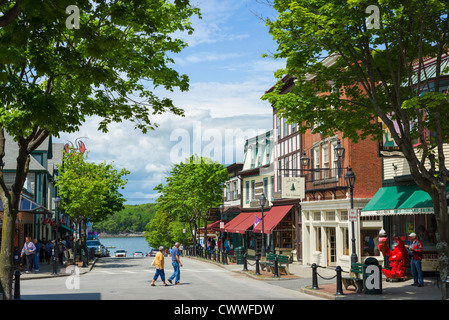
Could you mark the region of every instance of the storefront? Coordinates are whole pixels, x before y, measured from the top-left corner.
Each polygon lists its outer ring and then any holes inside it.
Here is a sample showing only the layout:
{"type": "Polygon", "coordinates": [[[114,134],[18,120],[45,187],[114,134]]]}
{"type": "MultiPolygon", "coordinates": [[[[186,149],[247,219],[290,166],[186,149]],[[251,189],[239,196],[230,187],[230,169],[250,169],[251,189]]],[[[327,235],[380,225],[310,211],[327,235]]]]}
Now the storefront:
{"type": "MultiPolygon", "coordinates": [[[[301,203],[303,247],[303,264],[308,265],[315,263],[324,267],[331,267],[340,266],[347,271],[350,267],[350,259],[352,252],[352,230],[348,212],[350,205],[349,199],[334,199],[336,200],[318,201],[305,201],[301,203]]],[[[359,262],[363,262],[367,256],[373,256],[380,259],[379,254],[376,250],[375,240],[382,226],[382,221],[380,217],[369,218],[357,217],[357,221],[354,221],[355,243],[356,252],[359,262]]],[[[360,198],[354,198],[354,208],[362,208],[368,203],[370,199],[360,198]]]]}
{"type": "MultiPolygon", "coordinates": [[[[296,243],[294,221],[294,205],[286,206],[274,206],[264,211],[264,219],[263,228],[265,251],[270,252],[280,253],[291,256],[296,243]]],[[[262,246],[262,212],[243,212],[226,224],[223,230],[229,234],[238,234],[242,235],[241,239],[238,243],[234,243],[234,247],[241,247],[251,255],[260,254],[262,246]]]]}
{"type": "Polygon", "coordinates": [[[414,184],[408,184],[385,187],[381,188],[367,205],[362,209],[361,216],[366,218],[371,217],[382,217],[383,221],[383,228],[387,233],[389,239],[388,243],[390,247],[393,245],[394,237],[399,236],[407,245],[409,233],[416,233],[423,246],[423,256],[422,265],[423,271],[436,271],[438,266],[436,246],[436,223],[432,201],[429,195],[414,184]]]}

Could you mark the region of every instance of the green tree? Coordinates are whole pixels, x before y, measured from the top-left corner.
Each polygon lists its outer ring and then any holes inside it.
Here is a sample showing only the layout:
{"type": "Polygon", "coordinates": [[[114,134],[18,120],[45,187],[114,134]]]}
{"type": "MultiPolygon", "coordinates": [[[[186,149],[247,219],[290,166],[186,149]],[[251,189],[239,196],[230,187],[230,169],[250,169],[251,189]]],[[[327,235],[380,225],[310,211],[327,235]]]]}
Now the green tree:
{"type": "MultiPolygon", "coordinates": [[[[448,21],[449,5],[447,1],[419,0],[400,1],[330,0],[275,0],[270,1],[279,14],[276,19],[266,19],[270,34],[278,44],[278,50],[273,57],[286,59],[286,68],[277,72],[279,78],[285,75],[295,78],[295,86],[287,94],[280,94],[281,80],[273,92],[266,93],[263,98],[275,105],[279,115],[299,124],[302,133],[313,125],[315,131],[330,135],[340,131],[354,142],[368,137],[380,139],[382,132],[376,122],[378,117],[390,131],[394,140],[407,161],[412,176],[417,185],[432,197],[437,225],[437,246],[441,279],[447,279],[449,268],[449,219],[446,198],[446,187],[448,176],[442,145],[449,143],[448,95],[441,92],[441,76],[445,74],[441,59],[448,49],[448,21]],[[435,57],[435,68],[432,74],[424,67],[424,59],[435,57]],[[416,138],[420,140],[420,148],[414,149],[416,138]],[[379,13],[379,25],[375,23],[377,8],[379,13]]],[[[442,296],[446,299],[446,285],[443,281],[442,296]]]]}
{"type": "Polygon", "coordinates": [[[211,209],[220,205],[223,200],[223,190],[225,181],[228,179],[228,171],[223,165],[208,158],[200,157],[194,155],[182,162],[173,166],[169,176],[166,179],[166,185],[160,185],[155,188],[160,194],[157,200],[159,210],[177,215],[180,217],[179,221],[188,223],[194,242],[196,248],[196,238],[198,226],[198,220],[202,220],[206,228],[205,233],[207,235],[207,222],[210,218],[211,209]]]}
{"type": "MultiPolygon", "coordinates": [[[[67,29],[65,9],[74,2],[68,0],[36,0],[21,2],[21,12],[15,19],[0,29],[0,127],[0,160],[4,158],[5,129],[19,145],[15,179],[9,191],[0,172],[0,197],[4,207],[2,242],[0,257],[0,280],[5,299],[11,299],[13,271],[12,256],[13,238],[20,194],[27,175],[31,152],[37,148],[48,135],[58,136],[60,132],[75,132],[88,116],[98,116],[101,120],[98,128],[106,133],[109,122],[134,121],[136,128],[146,132],[158,126],[150,119],[152,115],[170,112],[179,115],[183,115],[183,110],[174,106],[171,99],[157,97],[151,89],[159,86],[167,90],[178,88],[182,91],[188,90],[188,77],[177,73],[170,65],[174,62],[166,53],[179,53],[187,44],[173,37],[174,32],[193,32],[189,18],[200,12],[184,0],[162,0],[98,1],[82,0],[76,1],[80,11],[80,29],[67,29]]],[[[0,9],[9,13],[11,1],[0,1],[0,9]]]]}
{"type": "Polygon", "coordinates": [[[124,188],[128,180],[122,178],[130,172],[125,169],[119,171],[110,164],[103,163],[97,164],[86,161],[87,157],[80,153],[76,152],[64,153],[63,164],[59,170],[59,175],[56,182],[61,200],[61,208],[79,225],[82,221],[87,222],[88,220],[92,222],[102,221],[115,212],[123,209],[123,204],[125,200],[119,190],[124,188]]]}

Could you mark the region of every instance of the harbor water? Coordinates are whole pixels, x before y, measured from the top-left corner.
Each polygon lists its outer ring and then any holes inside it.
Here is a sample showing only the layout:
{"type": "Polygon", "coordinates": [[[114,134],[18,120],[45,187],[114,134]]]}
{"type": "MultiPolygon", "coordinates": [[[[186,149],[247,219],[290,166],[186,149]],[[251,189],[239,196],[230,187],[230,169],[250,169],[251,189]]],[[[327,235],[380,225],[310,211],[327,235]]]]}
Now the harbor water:
{"type": "Polygon", "coordinates": [[[144,237],[110,237],[106,238],[101,238],[97,239],[109,250],[111,256],[114,256],[116,250],[120,249],[124,249],[127,253],[126,254],[127,257],[132,257],[134,252],[138,252],[139,251],[145,253],[143,254],[148,254],[152,249],[146,241],[144,237]]]}

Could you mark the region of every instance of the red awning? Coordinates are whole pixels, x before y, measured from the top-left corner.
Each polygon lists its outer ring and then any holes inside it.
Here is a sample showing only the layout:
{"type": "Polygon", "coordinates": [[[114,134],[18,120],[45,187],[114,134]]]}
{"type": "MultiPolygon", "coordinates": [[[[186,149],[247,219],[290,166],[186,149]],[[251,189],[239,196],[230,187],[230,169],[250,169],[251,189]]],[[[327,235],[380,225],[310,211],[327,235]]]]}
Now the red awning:
{"type": "Polygon", "coordinates": [[[241,234],[245,233],[248,228],[254,225],[256,217],[261,218],[261,212],[242,212],[236,217],[228,223],[225,225],[224,230],[225,232],[234,233],[241,233],[241,234]]]}
{"type": "MultiPolygon", "coordinates": [[[[272,234],[273,229],[275,228],[291,209],[292,209],[293,205],[288,205],[286,206],[276,206],[272,207],[269,211],[264,212],[264,233],[267,234],[272,234]]],[[[261,222],[255,227],[254,232],[257,233],[262,233],[262,222],[261,222]]]]}
{"type": "Polygon", "coordinates": [[[221,220],[223,221],[217,220],[219,221],[216,221],[207,225],[207,229],[209,230],[220,231],[220,223],[223,222],[224,222],[224,224],[228,223],[230,221],[228,220],[221,220]]]}

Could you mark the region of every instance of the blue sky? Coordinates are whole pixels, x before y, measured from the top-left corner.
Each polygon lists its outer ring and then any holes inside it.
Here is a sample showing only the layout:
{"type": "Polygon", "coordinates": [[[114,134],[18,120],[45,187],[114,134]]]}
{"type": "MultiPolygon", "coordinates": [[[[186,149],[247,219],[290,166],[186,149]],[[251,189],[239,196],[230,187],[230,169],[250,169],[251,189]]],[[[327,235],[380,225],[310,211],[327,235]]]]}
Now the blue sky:
{"type": "Polygon", "coordinates": [[[127,122],[110,125],[107,135],[97,131],[99,119],[94,117],[87,119],[79,132],[71,134],[61,134],[59,142],[74,141],[79,137],[85,137],[84,141],[89,152],[89,160],[97,162],[105,161],[112,162],[119,168],[126,167],[131,173],[128,177],[128,183],[123,192],[128,204],[136,204],[154,202],[157,196],[153,188],[164,181],[173,164],[194,153],[209,157],[224,164],[243,161],[243,140],[272,128],[272,109],[268,103],[260,100],[263,93],[275,83],[274,72],[284,66],[284,62],[262,57],[262,54],[275,52],[276,44],[268,33],[268,29],[257,15],[264,17],[275,17],[275,10],[254,0],[193,0],[193,4],[199,7],[202,13],[202,19],[192,19],[195,30],[194,35],[176,34],[190,45],[179,54],[171,56],[175,59],[175,68],[179,73],[188,75],[190,80],[190,92],[166,92],[160,89],[156,91],[159,96],[172,98],[176,106],[185,110],[185,117],[180,117],[169,114],[153,117],[160,127],[145,135],[135,130],[133,124],[127,122]]]}

